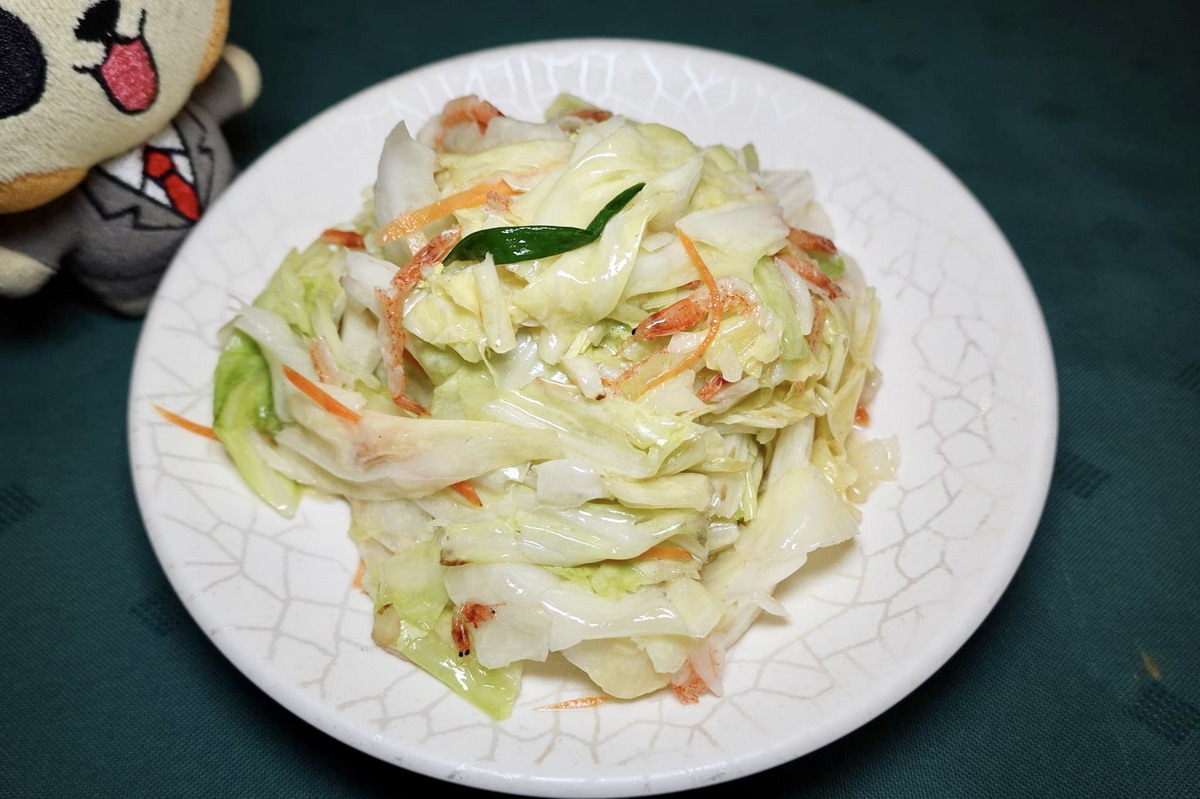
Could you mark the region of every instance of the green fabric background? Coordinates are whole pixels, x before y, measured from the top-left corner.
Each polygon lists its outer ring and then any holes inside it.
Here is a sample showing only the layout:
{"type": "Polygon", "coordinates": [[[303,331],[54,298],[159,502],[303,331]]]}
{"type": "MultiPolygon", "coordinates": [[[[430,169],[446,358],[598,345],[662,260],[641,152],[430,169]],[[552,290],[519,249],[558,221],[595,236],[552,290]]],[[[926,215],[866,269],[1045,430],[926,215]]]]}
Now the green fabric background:
{"type": "MultiPolygon", "coordinates": [[[[1061,384],[1061,439],[1053,489],[1031,551],[999,606],[948,665],[893,709],[855,733],[807,757],[738,782],[735,789],[762,796],[1200,796],[1200,332],[1200,190],[1200,22],[1195,3],[772,2],[745,0],[732,4],[627,2],[411,3],[358,0],[234,0],[231,38],[254,53],[265,75],[262,100],[226,128],[234,153],[243,166],[322,108],[381,79],[448,55],[531,39],[592,35],[663,38],[717,48],[769,61],[838,89],[896,122],[956,172],[994,215],[1024,263],[1047,315],[1061,384]]],[[[146,540],[131,489],[125,441],[127,382],[140,323],[103,312],[65,279],[33,299],[0,306],[0,796],[344,796],[468,792],[375,761],[291,717],[228,664],[190,619],[164,579],[146,540]]]]}

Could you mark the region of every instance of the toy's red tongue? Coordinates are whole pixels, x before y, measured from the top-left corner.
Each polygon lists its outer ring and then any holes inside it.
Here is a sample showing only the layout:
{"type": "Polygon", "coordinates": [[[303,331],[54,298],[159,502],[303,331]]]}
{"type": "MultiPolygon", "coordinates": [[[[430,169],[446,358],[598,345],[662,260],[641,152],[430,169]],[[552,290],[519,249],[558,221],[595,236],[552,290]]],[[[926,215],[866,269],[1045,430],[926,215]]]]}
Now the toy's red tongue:
{"type": "Polygon", "coordinates": [[[144,38],[140,37],[127,42],[115,42],[110,44],[105,58],[98,71],[98,77],[106,88],[113,102],[126,113],[137,113],[147,110],[156,97],[158,85],[156,71],[144,38]]]}

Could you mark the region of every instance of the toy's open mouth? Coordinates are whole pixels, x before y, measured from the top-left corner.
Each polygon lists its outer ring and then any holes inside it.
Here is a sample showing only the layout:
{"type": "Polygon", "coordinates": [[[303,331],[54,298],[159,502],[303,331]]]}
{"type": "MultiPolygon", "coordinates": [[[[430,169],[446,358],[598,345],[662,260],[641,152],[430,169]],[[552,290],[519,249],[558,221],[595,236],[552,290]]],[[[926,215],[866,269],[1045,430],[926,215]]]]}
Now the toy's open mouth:
{"type": "Polygon", "coordinates": [[[104,59],[92,74],[99,81],[109,98],[118,109],[126,113],[133,114],[145,111],[156,99],[158,88],[158,77],[151,53],[144,37],[140,36],[131,40],[110,42],[104,59]]]}
{"type": "Polygon", "coordinates": [[[120,0],[98,0],[85,11],[75,29],[75,37],[81,41],[101,43],[104,47],[104,57],[100,64],[74,67],[77,71],[89,74],[101,85],[110,101],[117,109],[126,114],[138,114],[148,109],[157,97],[158,77],[153,55],[144,34],[146,22],[146,10],[142,11],[138,24],[138,31],[135,37],[121,36],[117,28],[121,12],[120,0]]]}

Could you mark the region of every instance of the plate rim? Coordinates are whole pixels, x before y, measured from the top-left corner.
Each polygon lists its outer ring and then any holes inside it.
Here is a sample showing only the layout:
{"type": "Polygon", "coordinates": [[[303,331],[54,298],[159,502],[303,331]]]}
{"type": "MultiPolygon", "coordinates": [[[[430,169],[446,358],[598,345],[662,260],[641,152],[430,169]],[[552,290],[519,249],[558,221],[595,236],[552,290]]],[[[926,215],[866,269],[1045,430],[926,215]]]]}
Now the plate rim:
{"type": "Polygon", "coordinates": [[[573,37],[533,40],[472,51],[428,63],[369,84],[320,111],[276,141],[235,177],[235,181],[250,180],[270,154],[337,115],[362,95],[391,82],[435,74],[475,60],[491,58],[498,60],[547,48],[616,46],[655,50],[674,59],[696,56],[714,57],[806,86],[806,90],[832,95],[901,138],[933,168],[949,178],[973,205],[1016,268],[1011,284],[1030,330],[1029,348],[1038,355],[1029,382],[1043,384],[1046,390],[1030,395],[1039,428],[1031,440],[1045,440],[1042,458],[1031,465],[1024,485],[1033,489],[1022,501],[992,554],[992,565],[981,575],[987,590],[973,591],[961,610],[925,642],[918,654],[907,656],[901,668],[887,681],[875,681],[846,712],[825,723],[819,736],[792,738],[698,768],[651,775],[607,776],[598,780],[516,775],[480,764],[453,764],[433,754],[407,752],[400,758],[379,739],[331,714],[315,695],[280,683],[263,662],[236,647],[229,638],[209,633],[220,621],[210,617],[210,609],[191,598],[147,518],[151,491],[137,468],[136,454],[150,431],[142,429],[134,404],[135,390],[144,377],[148,334],[166,307],[156,301],[179,261],[176,255],[164,275],[139,334],[130,378],[126,420],[130,468],[140,517],[160,567],[190,616],[221,655],[266,695],[315,728],[366,754],[427,776],[505,793],[554,797],[566,789],[583,796],[647,795],[698,787],[743,777],[798,759],[845,736],[882,715],[918,688],[952,658],[982,625],[1009,585],[1029,548],[1046,504],[1058,445],[1059,393],[1053,349],[1043,311],[1022,262],[992,215],[959,176],[916,139],[876,111],[833,88],[785,68],[734,53],[686,43],[623,37],[573,37]]]}

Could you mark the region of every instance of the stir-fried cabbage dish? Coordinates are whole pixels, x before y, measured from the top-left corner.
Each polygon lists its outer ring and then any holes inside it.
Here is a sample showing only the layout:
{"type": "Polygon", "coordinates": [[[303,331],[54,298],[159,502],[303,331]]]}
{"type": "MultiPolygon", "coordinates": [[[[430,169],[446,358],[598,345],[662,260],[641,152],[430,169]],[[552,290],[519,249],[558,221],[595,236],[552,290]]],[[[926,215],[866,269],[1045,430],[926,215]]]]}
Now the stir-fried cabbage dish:
{"type": "Polygon", "coordinates": [[[214,384],[214,431],[250,488],[280,513],[291,516],[305,490],[347,499],[352,513],[350,534],[362,557],[361,586],[374,602],[373,641],[425,670],[495,719],[505,718],[515,705],[524,662],[561,656],[590,677],[604,697],[633,698],[669,687],[686,703],[721,691],[724,654],[761,612],[787,613],[771,594],[814,550],[855,536],[866,493],[894,475],[895,445],[862,434],[880,375],[871,361],[879,303],[853,260],[837,247],[808,172],[764,170],[752,147],[700,146],[675,129],[623,117],[564,94],[550,105],[542,122],[518,121],[475,96],[453,101],[413,136],[402,121],[387,137],[361,215],[285,258],[261,294],[226,327],[214,384]]]}

